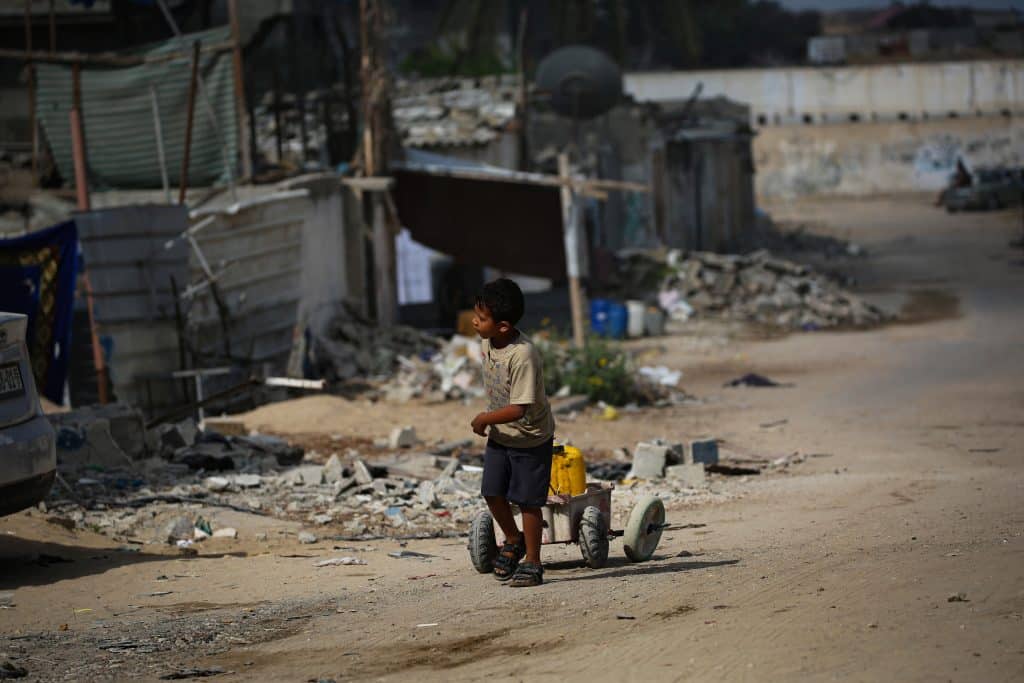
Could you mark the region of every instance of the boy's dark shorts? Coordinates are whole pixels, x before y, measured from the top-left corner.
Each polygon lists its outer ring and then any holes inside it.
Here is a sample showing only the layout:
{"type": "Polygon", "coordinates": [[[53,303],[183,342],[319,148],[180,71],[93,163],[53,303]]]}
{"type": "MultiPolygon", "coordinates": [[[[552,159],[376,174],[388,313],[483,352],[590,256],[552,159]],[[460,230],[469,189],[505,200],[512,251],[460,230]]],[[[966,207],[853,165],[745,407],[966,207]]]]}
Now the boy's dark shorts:
{"type": "Polygon", "coordinates": [[[540,445],[529,448],[515,448],[504,446],[489,439],[484,454],[483,476],[481,490],[483,496],[498,496],[503,497],[520,507],[540,507],[546,504],[549,487],[552,461],[553,438],[540,445]]]}

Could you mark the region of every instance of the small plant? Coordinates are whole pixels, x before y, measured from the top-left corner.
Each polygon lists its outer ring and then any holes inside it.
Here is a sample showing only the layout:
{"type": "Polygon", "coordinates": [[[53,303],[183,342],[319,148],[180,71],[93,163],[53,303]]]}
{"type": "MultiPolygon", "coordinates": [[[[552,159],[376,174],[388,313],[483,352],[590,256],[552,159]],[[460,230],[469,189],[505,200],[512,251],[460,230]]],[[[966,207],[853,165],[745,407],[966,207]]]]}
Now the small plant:
{"type": "Polygon", "coordinates": [[[567,385],[572,394],[587,395],[592,401],[603,401],[612,405],[621,406],[636,399],[637,391],[635,376],[626,352],[617,344],[595,337],[589,338],[582,349],[571,347],[566,342],[550,337],[537,343],[541,353],[546,389],[550,395],[567,385]]]}

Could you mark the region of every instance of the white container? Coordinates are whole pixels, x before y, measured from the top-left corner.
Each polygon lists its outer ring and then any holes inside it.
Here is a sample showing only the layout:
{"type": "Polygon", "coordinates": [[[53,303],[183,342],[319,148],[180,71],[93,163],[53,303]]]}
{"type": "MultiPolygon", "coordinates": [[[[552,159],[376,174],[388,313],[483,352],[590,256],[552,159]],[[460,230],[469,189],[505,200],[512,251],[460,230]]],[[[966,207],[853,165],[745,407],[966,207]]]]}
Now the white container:
{"type": "Polygon", "coordinates": [[[644,336],[645,326],[644,319],[646,308],[644,302],[635,300],[628,300],[626,304],[628,318],[627,327],[628,337],[635,338],[644,336]]]}

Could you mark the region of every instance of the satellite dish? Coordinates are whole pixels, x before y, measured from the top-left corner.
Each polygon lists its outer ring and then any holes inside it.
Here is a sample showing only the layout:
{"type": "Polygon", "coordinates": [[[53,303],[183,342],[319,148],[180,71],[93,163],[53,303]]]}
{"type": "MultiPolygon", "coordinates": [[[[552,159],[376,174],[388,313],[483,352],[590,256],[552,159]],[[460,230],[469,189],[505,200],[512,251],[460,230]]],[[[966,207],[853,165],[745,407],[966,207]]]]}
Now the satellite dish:
{"type": "Polygon", "coordinates": [[[544,58],[538,67],[536,81],[538,89],[549,95],[552,108],[564,116],[579,120],[593,118],[605,113],[617,104],[621,97],[623,89],[622,75],[617,65],[604,53],[592,47],[581,45],[561,47],[544,58]]]}

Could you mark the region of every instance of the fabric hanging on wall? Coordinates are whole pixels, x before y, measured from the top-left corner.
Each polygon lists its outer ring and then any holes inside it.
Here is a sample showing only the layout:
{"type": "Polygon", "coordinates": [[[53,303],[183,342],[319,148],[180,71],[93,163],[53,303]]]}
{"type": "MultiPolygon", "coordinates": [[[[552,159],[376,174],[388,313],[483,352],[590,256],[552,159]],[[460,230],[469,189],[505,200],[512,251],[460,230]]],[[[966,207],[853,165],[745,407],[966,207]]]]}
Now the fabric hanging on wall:
{"type": "Polygon", "coordinates": [[[70,360],[72,317],[76,282],[80,258],[77,228],[72,220],[44,230],[16,238],[0,240],[0,310],[28,315],[26,340],[36,385],[41,394],[54,403],[62,403],[70,360]]]}

